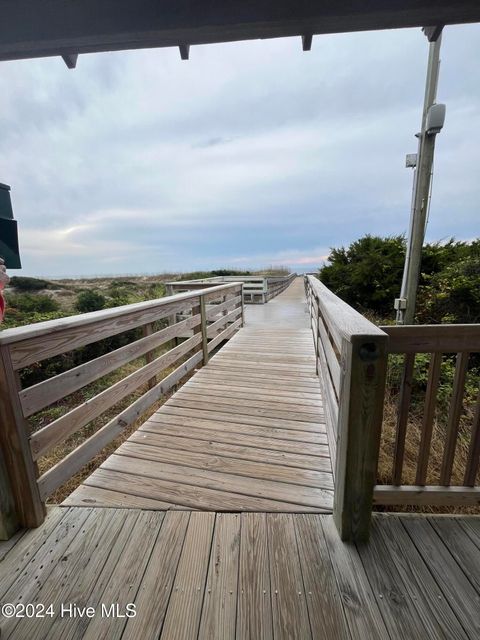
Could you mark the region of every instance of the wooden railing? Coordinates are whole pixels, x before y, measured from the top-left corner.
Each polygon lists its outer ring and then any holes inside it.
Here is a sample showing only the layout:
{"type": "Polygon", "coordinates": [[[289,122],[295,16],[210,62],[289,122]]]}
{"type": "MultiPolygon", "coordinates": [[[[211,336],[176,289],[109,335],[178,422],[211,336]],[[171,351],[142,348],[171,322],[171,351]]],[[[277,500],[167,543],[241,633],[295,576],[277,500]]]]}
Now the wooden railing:
{"type": "Polygon", "coordinates": [[[30,527],[38,526],[44,519],[46,498],[77,472],[107,445],[144,414],[170,389],[197,366],[207,362],[211,351],[233,335],[243,324],[242,284],[237,282],[141,303],[36,324],[0,332],[0,444],[0,489],[1,495],[0,536],[7,537],[19,525],[30,527]],[[19,375],[28,367],[135,329],[133,341],[23,389],[19,375]],[[116,381],[91,397],[84,399],[66,413],[32,431],[28,421],[40,411],[126,365],[130,366],[129,370],[116,381]],[[70,436],[133,394],[133,400],[59,462],[42,474],[38,473],[37,461],[70,436]],[[172,342],[187,331],[193,331],[190,337],[173,347],[172,342]],[[137,367],[130,370],[136,360],[137,367]]]}
{"type": "Polygon", "coordinates": [[[464,442],[466,434],[462,436],[462,445],[469,448],[463,464],[457,459],[457,472],[461,472],[463,483],[458,481],[452,486],[452,471],[460,435],[459,429],[464,400],[466,376],[469,365],[472,361],[480,353],[480,325],[383,326],[389,337],[388,354],[404,354],[403,369],[400,386],[396,424],[396,432],[390,485],[377,485],[374,490],[374,503],[381,505],[480,505],[480,489],[477,485],[480,453],[480,389],[477,399],[469,434],[469,442],[464,442]],[[402,484],[408,421],[411,414],[410,407],[416,354],[430,354],[416,467],[415,484],[402,484]],[[437,484],[427,484],[427,473],[430,456],[442,362],[454,356],[455,368],[452,390],[449,400],[449,406],[445,413],[446,420],[437,435],[443,441],[442,462],[429,476],[436,478],[437,484]],[[464,468],[458,469],[460,463],[464,468]]]}
{"type": "Polygon", "coordinates": [[[190,291],[211,286],[216,286],[222,283],[239,282],[243,282],[243,291],[244,303],[248,304],[265,303],[285,290],[297,276],[293,273],[283,276],[217,276],[209,278],[193,280],[174,281],[166,283],[167,291],[170,295],[176,292],[190,291]]]}
{"type": "Polygon", "coordinates": [[[387,334],[366,319],[335,295],[314,276],[305,276],[306,293],[315,347],[317,364],[327,424],[327,430],[334,470],[335,489],[334,506],[334,519],[343,540],[363,540],[368,537],[370,525],[374,486],[375,486],[385,386],[387,334]]]}
{"type": "Polygon", "coordinates": [[[330,291],[316,277],[306,276],[305,284],[325,413],[327,430],[335,477],[334,518],[343,539],[367,539],[372,505],[432,505],[437,506],[480,505],[480,489],[478,485],[480,454],[480,389],[476,401],[467,443],[461,442],[468,450],[462,471],[463,483],[452,485],[452,470],[459,441],[459,428],[463,406],[466,376],[472,357],[480,358],[480,325],[424,325],[376,327],[330,291]],[[396,353],[404,356],[398,403],[394,452],[392,461],[391,484],[377,484],[379,450],[382,434],[386,375],[389,359],[396,353]],[[415,484],[402,484],[410,404],[416,354],[430,354],[429,366],[418,451],[415,484]],[[437,470],[438,484],[427,484],[427,470],[430,458],[435,411],[442,359],[455,357],[455,370],[443,436],[442,461],[437,470]]]}

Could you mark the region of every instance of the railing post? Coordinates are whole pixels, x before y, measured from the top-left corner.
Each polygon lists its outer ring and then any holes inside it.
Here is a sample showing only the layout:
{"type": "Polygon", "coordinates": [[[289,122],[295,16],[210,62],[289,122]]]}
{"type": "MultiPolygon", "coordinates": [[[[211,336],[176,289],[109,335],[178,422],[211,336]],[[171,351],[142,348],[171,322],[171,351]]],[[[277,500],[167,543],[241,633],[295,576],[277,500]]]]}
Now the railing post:
{"type": "Polygon", "coordinates": [[[28,438],[28,426],[22,412],[19,397],[19,384],[11,362],[9,348],[4,346],[0,348],[0,442],[3,458],[0,468],[0,475],[2,503],[0,510],[0,528],[5,536],[11,535],[17,525],[29,528],[40,526],[45,517],[45,506],[41,500],[36,479],[36,468],[31,453],[28,438]]]}
{"type": "Polygon", "coordinates": [[[240,292],[241,303],[240,301],[241,307],[241,315],[242,321],[241,326],[244,327],[245,325],[245,307],[244,294],[243,289],[244,285],[242,282],[240,292]]]}
{"type": "Polygon", "coordinates": [[[386,346],[388,335],[352,335],[349,340],[342,338],[341,364],[342,374],[339,400],[338,437],[336,464],[334,506],[333,516],[342,540],[365,541],[369,536],[374,486],[376,478],[381,432],[385,387],[387,357],[386,346]]]}
{"type": "Polygon", "coordinates": [[[203,365],[207,364],[209,359],[208,346],[207,321],[206,305],[204,295],[200,295],[200,305],[201,325],[202,341],[203,361],[203,365]]]}

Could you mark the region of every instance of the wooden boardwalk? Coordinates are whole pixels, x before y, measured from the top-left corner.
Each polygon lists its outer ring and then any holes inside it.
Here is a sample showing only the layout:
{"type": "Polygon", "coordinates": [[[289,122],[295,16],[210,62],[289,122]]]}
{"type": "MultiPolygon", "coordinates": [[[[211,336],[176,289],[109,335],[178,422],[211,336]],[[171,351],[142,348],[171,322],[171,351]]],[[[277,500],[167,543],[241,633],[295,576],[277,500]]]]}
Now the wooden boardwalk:
{"type": "Polygon", "coordinates": [[[125,640],[183,639],[224,640],[292,639],[373,640],[477,639],[480,635],[480,520],[471,518],[374,515],[372,536],[368,545],[356,546],[340,542],[331,516],[319,514],[231,513],[54,507],[43,526],[20,537],[0,564],[0,602],[53,604],[54,615],[33,619],[0,619],[2,640],[120,639],[125,640]],[[96,616],[60,617],[61,604],[94,607],[96,616]],[[101,616],[115,603],[123,615],[127,604],[135,604],[135,618],[101,616]]]}
{"type": "Polygon", "coordinates": [[[86,505],[157,509],[196,509],[217,511],[308,512],[331,512],[333,504],[333,477],[318,380],[316,375],[314,349],[305,306],[303,282],[299,277],[287,290],[267,304],[247,307],[246,324],[219,352],[184,385],[75,491],[65,501],[65,506],[86,505]]]}

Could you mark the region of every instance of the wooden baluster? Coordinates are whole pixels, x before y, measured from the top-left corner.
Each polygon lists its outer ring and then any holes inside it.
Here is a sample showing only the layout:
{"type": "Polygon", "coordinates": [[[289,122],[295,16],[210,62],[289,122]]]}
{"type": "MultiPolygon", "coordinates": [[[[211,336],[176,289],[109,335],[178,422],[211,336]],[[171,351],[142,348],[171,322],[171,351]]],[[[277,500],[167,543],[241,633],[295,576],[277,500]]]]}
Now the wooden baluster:
{"type": "Polygon", "coordinates": [[[200,327],[202,335],[203,364],[206,365],[209,359],[208,346],[207,322],[206,307],[204,295],[200,295],[200,305],[201,323],[200,327]]]}
{"type": "Polygon", "coordinates": [[[471,437],[466,468],[464,479],[464,485],[473,487],[475,485],[475,481],[478,471],[480,459],[480,389],[479,391],[477,401],[475,414],[472,427],[471,437]]]}
{"type": "Polygon", "coordinates": [[[400,389],[399,398],[397,419],[396,436],[392,474],[392,483],[399,486],[401,483],[404,458],[406,433],[407,429],[408,417],[411,395],[411,391],[415,359],[415,353],[408,353],[405,357],[403,375],[400,389]]]}
{"type": "Polygon", "coordinates": [[[440,485],[449,487],[450,483],[457,441],[459,424],[462,408],[464,389],[469,357],[469,352],[460,352],[457,355],[452,395],[447,426],[445,446],[440,477],[440,485]]]}
{"type": "Polygon", "coordinates": [[[28,425],[23,415],[18,393],[20,388],[17,378],[12,366],[8,346],[1,346],[0,351],[0,440],[3,462],[0,478],[2,482],[1,494],[11,494],[4,508],[3,501],[0,515],[5,535],[12,535],[16,520],[20,526],[31,528],[39,526],[43,522],[45,515],[45,508],[40,498],[36,477],[36,467],[31,455],[28,437],[28,425]],[[11,512],[14,503],[17,518],[13,519],[11,512]],[[8,475],[9,482],[5,481],[8,475]]]}
{"type": "MultiPolygon", "coordinates": [[[[142,331],[144,337],[148,337],[154,333],[154,328],[153,323],[149,323],[143,326],[142,331]]],[[[145,363],[148,364],[152,362],[155,358],[155,349],[145,354],[145,363]]],[[[155,376],[148,381],[148,388],[151,389],[157,384],[157,377],[155,376]]]]}
{"type": "Polygon", "coordinates": [[[440,377],[442,358],[442,353],[437,352],[431,354],[429,368],[422,426],[421,439],[419,449],[419,456],[417,464],[416,477],[415,484],[421,486],[425,485],[429,460],[435,410],[438,385],[440,377]]]}

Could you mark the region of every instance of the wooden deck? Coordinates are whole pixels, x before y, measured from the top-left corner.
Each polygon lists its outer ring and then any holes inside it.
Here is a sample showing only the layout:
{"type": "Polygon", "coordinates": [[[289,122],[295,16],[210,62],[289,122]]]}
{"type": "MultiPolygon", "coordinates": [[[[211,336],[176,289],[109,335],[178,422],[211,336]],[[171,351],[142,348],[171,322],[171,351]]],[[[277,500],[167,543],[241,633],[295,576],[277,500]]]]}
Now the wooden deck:
{"type": "Polygon", "coordinates": [[[375,515],[369,545],[357,546],[341,543],[331,516],[319,514],[225,513],[54,507],[41,527],[21,535],[1,563],[0,602],[53,604],[54,615],[33,619],[0,619],[2,640],[117,639],[127,640],[180,639],[329,639],[348,640],[477,639],[480,635],[480,519],[474,518],[375,515]],[[94,618],[60,616],[61,604],[95,607],[94,618]],[[108,610],[117,603],[122,614],[131,602],[136,606],[136,617],[102,617],[102,604],[108,610]]]}
{"type": "Polygon", "coordinates": [[[316,374],[314,348],[306,311],[303,282],[299,277],[288,289],[266,305],[247,307],[246,326],[182,387],[75,491],[63,503],[69,506],[109,506],[156,509],[196,509],[216,511],[305,512],[331,512],[333,504],[333,478],[318,378],[316,374]]]}

